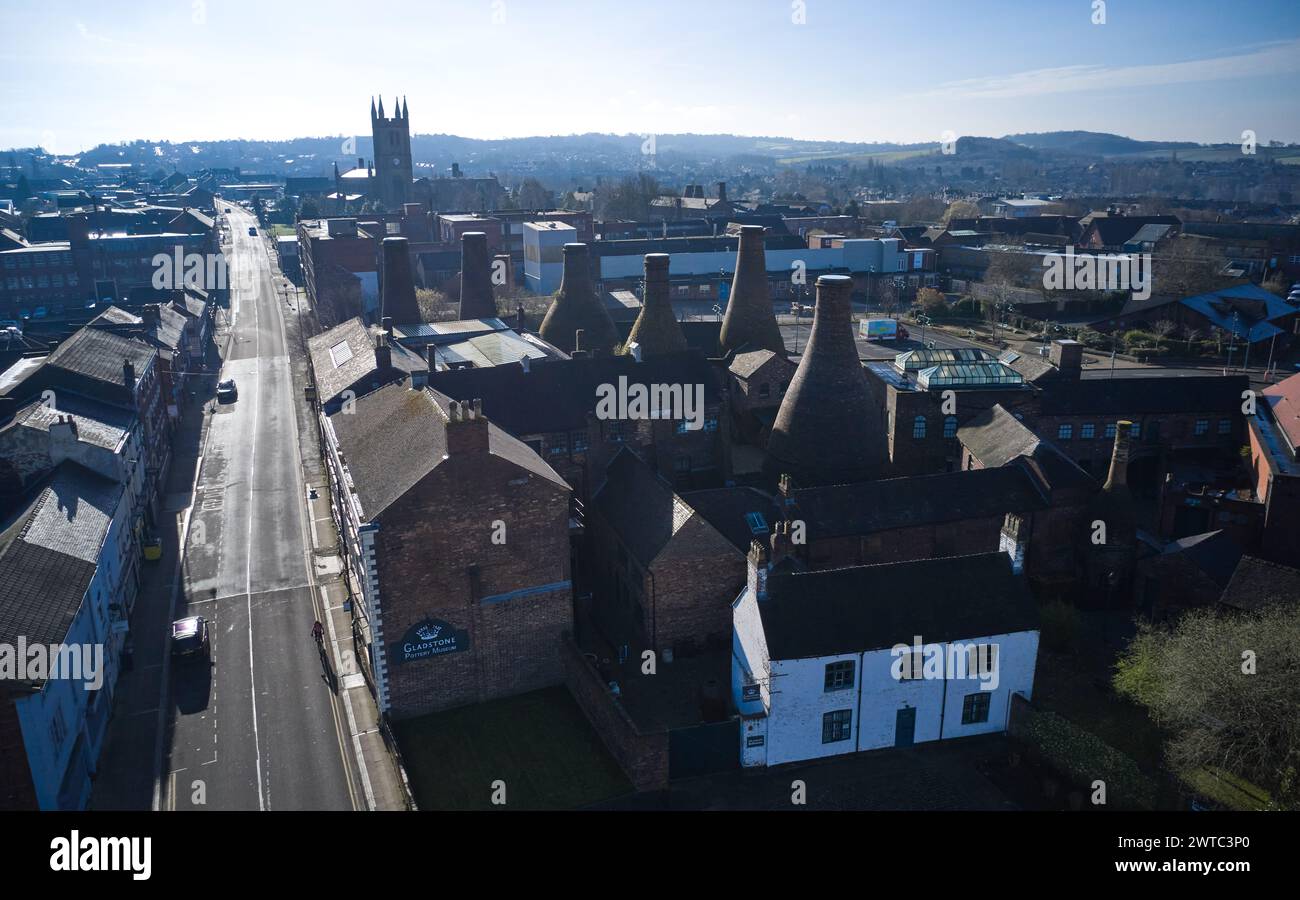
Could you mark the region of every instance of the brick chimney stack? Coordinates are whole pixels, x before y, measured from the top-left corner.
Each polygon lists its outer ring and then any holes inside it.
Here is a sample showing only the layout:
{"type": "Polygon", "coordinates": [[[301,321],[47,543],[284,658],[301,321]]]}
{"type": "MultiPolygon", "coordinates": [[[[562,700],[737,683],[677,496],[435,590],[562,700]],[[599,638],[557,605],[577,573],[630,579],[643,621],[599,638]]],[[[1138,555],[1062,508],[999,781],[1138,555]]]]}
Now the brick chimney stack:
{"type": "Polygon", "coordinates": [[[489,451],[489,423],[482,413],[481,399],[475,399],[470,402],[450,401],[448,414],[449,418],[446,428],[446,452],[449,457],[473,453],[489,451]]]}
{"type": "Polygon", "coordinates": [[[464,232],[461,237],[462,258],[459,315],[461,319],[493,318],[497,316],[496,301],[491,279],[491,268],[486,232],[464,232]]]}
{"type": "Polygon", "coordinates": [[[1067,339],[1059,339],[1051,343],[1049,361],[1058,371],[1063,379],[1078,380],[1081,375],[1083,345],[1078,341],[1067,339]]]}
{"type": "Polygon", "coordinates": [[[124,383],[128,390],[134,390],[136,382],[136,375],[134,365],[129,359],[124,359],[123,364],[123,371],[124,383]]]}
{"type": "Polygon", "coordinates": [[[873,405],[853,336],[850,301],[853,279],[842,275],[823,275],[818,278],[815,312],[808,343],[780,407],[768,443],[767,475],[774,480],[788,472],[801,487],[849,483],[880,477],[886,461],[886,443],[879,410],[873,405]]]}
{"type": "Polygon", "coordinates": [[[769,349],[784,357],[787,352],[772,305],[765,261],[764,227],[760,225],[742,225],[740,234],[735,272],[720,335],[720,342],[723,354],[745,347],[749,349],[769,349]]]}
{"type": "Polygon", "coordinates": [[[568,353],[578,348],[575,342],[575,331],[584,331],[585,342],[582,349],[610,353],[618,343],[618,333],[610,315],[596,295],[591,282],[589,250],[585,243],[565,243],[563,250],[563,267],[562,282],[548,309],[539,331],[540,337],[568,353]]]}
{"type": "Polygon", "coordinates": [[[78,429],[75,419],[70,415],[59,415],[56,421],[49,425],[50,449],[52,460],[56,465],[63,460],[68,458],[78,442],[78,429]]]}
{"type": "Polygon", "coordinates": [[[375,337],[374,352],[377,372],[381,374],[385,374],[391,371],[392,367],[391,347],[388,342],[387,335],[382,332],[375,337]]]}
{"type": "Polygon", "coordinates": [[[760,603],[767,599],[767,581],[770,568],[770,552],[766,543],[759,539],[753,539],[747,557],[747,587],[760,603]]]}
{"type": "Polygon", "coordinates": [[[669,267],[669,254],[653,253],[644,256],[645,288],[642,308],[627,340],[628,344],[635,342],[641,345],[643,358],[687,350],[687,344],[681,328],[675,317],[670,301],[669,267]]]}

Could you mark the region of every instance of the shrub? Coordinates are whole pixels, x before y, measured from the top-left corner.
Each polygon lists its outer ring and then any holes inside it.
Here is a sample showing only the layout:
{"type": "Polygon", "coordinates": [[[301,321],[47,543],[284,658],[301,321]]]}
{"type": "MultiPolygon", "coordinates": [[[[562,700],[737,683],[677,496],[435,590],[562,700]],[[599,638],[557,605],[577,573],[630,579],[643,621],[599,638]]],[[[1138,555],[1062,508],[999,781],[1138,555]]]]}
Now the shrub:
{"type": "Polygon", "coordinates": [[[1063,652],[1073,648],[1081,625],[1080,615],[1076,608],[1060,600],[1052,600],[1043,605],[1040,610],[1040,627],[1043,645],[1055,652],[1063,652]]]}
{"type": "Polygon", "coordinates": [[[1051,712],[1028,708],[1015,729],[1015,735],[1034,747],[1049,765],[1078,786],[1090,790],[1096,780],[1105,782],[1107,805],[1112,807],[1150,809],[1154,807],[1158,791],[1156,783],[1144,776],[1134,760],[1112,747],[1090,732],[1051,712]]]}

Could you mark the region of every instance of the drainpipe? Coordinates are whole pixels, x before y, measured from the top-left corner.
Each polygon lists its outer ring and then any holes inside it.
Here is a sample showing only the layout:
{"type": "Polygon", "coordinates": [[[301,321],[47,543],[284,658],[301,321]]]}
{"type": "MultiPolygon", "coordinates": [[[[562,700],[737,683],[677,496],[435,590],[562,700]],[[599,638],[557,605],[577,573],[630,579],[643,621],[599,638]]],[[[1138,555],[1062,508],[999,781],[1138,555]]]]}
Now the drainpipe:
{"type": "Polygon", "coordinates": [[[946,653],[945,649],[945,663],[943,667],[943,687],[941,701],[940,729],[939,740],[944,739],[944,729],[946,713],[946,702],[947,684],[948,680],[947,676],[946,653]]]}
{"type": "Polygon", "coordinates": [[[865,657],[866,651],[858,653],[857,672],[857,681],[858,693],[856,713],[857,729],[857,734],[855,742],[856,750],[860,752],[862,750],[861,743],[861,734],[862,718],[861,713],[862,687],[865,657]]]}

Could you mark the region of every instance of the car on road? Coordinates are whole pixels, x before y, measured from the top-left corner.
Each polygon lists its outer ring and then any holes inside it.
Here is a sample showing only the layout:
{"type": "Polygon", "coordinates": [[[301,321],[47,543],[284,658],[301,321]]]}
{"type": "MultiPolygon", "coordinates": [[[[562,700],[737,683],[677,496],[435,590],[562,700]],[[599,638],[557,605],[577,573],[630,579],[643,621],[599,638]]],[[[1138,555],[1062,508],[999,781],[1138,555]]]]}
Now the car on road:
{"type": "Polygon", "coordinates": [[[238,396],[235,382],[232,378],[218,384],[216,395],[219,403],[226,403],[235,402],[238,396]]]}
{"type": "Polygon", "coordinates": [[[172,623],[171,640],[171,652],[174,657],[182,658],[199,656],[207,658],[210,652],[210,643],[209,630],[205,619],[199,615],[178,620],[172,623]]]}
{"type": "Polygon", "coordinates": [[[251,236],[257,236],[257,231],[256,227],[250,226],[248,229],[248,234],[251,236]]]}

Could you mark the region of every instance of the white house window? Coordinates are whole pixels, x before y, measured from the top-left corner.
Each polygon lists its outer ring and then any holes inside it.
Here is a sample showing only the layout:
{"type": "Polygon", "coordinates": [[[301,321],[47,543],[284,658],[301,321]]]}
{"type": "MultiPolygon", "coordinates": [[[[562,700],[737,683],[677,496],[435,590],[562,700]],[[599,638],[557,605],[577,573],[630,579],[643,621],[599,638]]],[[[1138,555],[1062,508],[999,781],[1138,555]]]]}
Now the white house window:
{"type": "Polygon", "coordinates": [[[1086,423],[1081,426],[1080,439],[1091,439],[1095,437],[1095,427],[1093,423],[1086,423]]]}
{"type": "Polygon", "coordinates": [[[962,714],[962,725],[988,722],[991,691],[979,691],[975,693],[966,695],[963,701],[962,714]]]}
{"type": "Polygon", "coordinates": [[[1218,435],[1227,435],[1231,433],[1232,426],[1231,419],[1220,419],[1218,423],[1218,435]]]}
{"type": "Polygon", "coordinates": [[[1109,439],[1113,439],[1117,432],[1117,427],[1115,423],[1110,423],[1105,426],[1104,437],[1109,439]]]}
{"type": "Polygon", "coordinates": [[[823,717],[823,726],[822,743],[824,744],[850,740],[852,731],[852,709],[844,709],[826,713],[823,717]]]}
{"type": "MultiPolygon", "coordinates": [[[[1139,439],[1141,435],[1141,422],[1132,422],[1130,429],[1130,435],[1133,440],[1139,439]]],[[[1153,427],[1153,433],[1158,434],[1159,432],[1159,423],[1157,422],[1153,427]]]]}
{"type": "Polygon", "coordinates": [[[585,452],[588,448],[587,434],[583,431],[575,431],[571,433],[571,445],[573,453],[580,453],[585,452]]]}
{"type": "Polygon", "coordinates": [[[915,416],[912,435],[914,439],[921,439],[926,437],[927,425],[925,416],[915,416]]]}
{"type": "Polygon", "coordinates": [[[1209,422],[1205,419],[1197,419],[1195,422],[1194,431],[1194,435],[1199,436],[1207,434],[1209,429],[1209,422]]]}
{"type": "Polygon", "coordinates": [[[923,680],[924,663],[923,652],[909,651],[902,659],[901,666],[901,681],[923,680]]]}
{"type": "Polygon", "coordinates": [[[944,438],[952,438],[956,436],[957,430],[957,418],[954,416],[947,416],[944,420],[944,425],[943,434],[944,438]]]}
{"type": "Polygon", "coordinates": [[[1073,436],[1073,424],[1064,424],[1059,426],[1058,431],[1058,439],[1063,440],[1070,440],[1073,436]]]}
{"type": "Polygon", "coordinates": [[[825,668],[825,692],[847,689],[854,687],[855,663],[851,660],[828,664],[825,668]]]}

